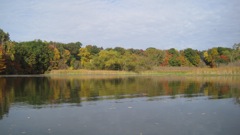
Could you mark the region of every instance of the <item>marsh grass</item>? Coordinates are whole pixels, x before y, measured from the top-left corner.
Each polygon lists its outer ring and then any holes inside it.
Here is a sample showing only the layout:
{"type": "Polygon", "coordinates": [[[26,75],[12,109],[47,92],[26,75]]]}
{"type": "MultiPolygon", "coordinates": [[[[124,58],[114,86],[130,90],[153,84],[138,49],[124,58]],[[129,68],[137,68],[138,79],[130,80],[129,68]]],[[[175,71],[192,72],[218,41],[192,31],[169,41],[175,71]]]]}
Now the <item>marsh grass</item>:
{"type": "Polygon", "coordinates": [[[240,67],[227,67],[211,68],[203,67],[205,68],[189,67],[159,67],[161,68],[156,68],[153,70],[145,71],[140,74],[158,75],[198,75],[215,76],[224,75],[222,76],[229,75],[240,75],[240,67]]]}
{"type": "Polygon", "coordinates": [[[187,75],[188,76],[195,76],[193,75],[202,76],[220,76],[235,75],[239,76],[240,74],[240,67],[227,67],[211,68],[203,67],[205,68],[189,67],[158,67],[160,68],[155,68],[152,70],[137,72],[139,73],[133,72],[124,71],[104,70],[86,70],[82,69],[78,70],[54,70],[49,72],[49,75],[155,75],[164,76],[168,75],[181,76],[187,75]]]}
{"type": "Polygon", "coordinates": [[[214,75],[240,75],[240,67],[220,67],[218,68],[197,68],[197,69],[190,72],[190,74],[201,75],[211,75],[209,76],[214,75]]]}
{"type": "Polygon", "coordinates": [[[64,74],[73,75],[133,75],[137,73],[125,71],[106,70],[90,70],[80,69],[78,70],[53,70],[49,72],[50,76],[51,74],[66,75],[64,74]]]}

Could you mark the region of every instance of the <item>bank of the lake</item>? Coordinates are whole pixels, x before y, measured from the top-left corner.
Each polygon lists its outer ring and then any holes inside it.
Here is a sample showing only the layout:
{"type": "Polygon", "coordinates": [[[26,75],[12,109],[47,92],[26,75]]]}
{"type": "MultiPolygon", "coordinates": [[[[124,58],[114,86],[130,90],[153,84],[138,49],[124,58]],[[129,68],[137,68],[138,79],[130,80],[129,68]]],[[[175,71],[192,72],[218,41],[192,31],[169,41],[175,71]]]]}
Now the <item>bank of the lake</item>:
{"type": "Polygon", "coordinates": [[[75,70],[53,70],[46,74],[49,75],[164,75],[175,75],[179,76],[186,75],[191,75],[214,76],[219,76],[234,75],[239,76],[240,74],[240,67],[224,67],[214,68],[210,68],[204,67],[206,68],[187,67],[159,67],[161,68],[156,68],[152,70],[143,71],[137,72],[126,71],[106,70],[87,70],[83,69],[75,70]]]}

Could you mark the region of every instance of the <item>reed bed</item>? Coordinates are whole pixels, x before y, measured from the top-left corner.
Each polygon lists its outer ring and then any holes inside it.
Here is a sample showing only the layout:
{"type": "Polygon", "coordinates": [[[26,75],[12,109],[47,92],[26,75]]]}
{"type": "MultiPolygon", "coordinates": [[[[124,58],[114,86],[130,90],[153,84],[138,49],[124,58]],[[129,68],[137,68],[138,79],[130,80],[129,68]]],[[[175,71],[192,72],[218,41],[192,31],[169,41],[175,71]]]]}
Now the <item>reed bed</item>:
{"type": "Polygon", "coordinates": [[[133,75],[137,73],[125,71],[121,71],[107,70],[90,70],[80,69],[78,70],[53,70],[48,73],[48,74],[53,75],[67,75],[65,74],[70,75],[133,75]]]}
{"type": "Polygon", "coordinates": [[[124,71],[104,70],[86,70],[82,69],[76,70],[53,70],[48,73],[50,75],[155,75],[164,76],[168,75],[181,76],[195,76],[193,75],[200,76],[240,76],[240,67],[227,67],[211,68],[203,67],[205,68],[189,67],[159,67],[161,68],[156,68],[152,70],[137,72],[139,73],[133,72],[124,71]]]}
{"type": "Polygon", "coordinates": [[[227,67],[211,68],[203,67],[205,68],[189,67],[161,67],[153,70],[145,71],[141,72],[141,74],[150,75],[191,75],[204,76],[202,75],[211,76],[217,76],[236,75],[240,75],[240,67],[227,67]]]}
{"type": "Polygon", "coordinates": [[[201,75],[211,75],[209,76],[214,75],[240,75],[240,67],[220,67],[218,68],[195,68],[197,69],[192,71],[188,74],[201,75]]]}

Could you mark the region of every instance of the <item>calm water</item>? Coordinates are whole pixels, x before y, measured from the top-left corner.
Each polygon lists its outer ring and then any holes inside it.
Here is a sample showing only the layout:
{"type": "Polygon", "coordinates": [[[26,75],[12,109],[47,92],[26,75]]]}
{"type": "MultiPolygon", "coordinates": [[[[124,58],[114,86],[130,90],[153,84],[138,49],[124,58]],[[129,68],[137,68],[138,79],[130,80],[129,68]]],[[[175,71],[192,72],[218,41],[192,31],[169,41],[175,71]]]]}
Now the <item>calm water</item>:
{"type": "Polygon", "coordinates": [[[160,135],[207,135],[240,135],[240,78],[238,77],[145,77],[141,76],[137,77],[92,76],[62,76],[40,77],[0,77],[0,135],[19,135],[23,134],[34,135],[52,134],[57,135],[160,135]]]}

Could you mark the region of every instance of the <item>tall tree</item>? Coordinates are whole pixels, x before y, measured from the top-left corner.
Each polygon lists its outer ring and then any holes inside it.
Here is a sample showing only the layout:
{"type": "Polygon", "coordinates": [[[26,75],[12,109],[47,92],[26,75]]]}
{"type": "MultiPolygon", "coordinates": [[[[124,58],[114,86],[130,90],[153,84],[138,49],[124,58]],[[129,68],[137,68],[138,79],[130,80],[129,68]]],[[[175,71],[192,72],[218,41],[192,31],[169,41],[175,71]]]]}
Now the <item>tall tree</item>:
{"type": "Polygon", "coordinates": [[[102,50],[101,52],[100,50],[99,56],[94,58],[93,61],[93,65],[98,68],[97,69],[114,70],[122,70],[122,61],[121,56],[117,51],[111,50],[107,51],[109,50],[102,50]]]}
{"type": "Polygon", "coordinates": [[[167,51],[170,56],[168,63],[170,66],[181,66],[181,61],[179,56],[180,56],[179,52],[174,48],[172,48],[168,50],[167,51]]]}
{"type": "Polygon", "coordinates": [[[61,55],[60,57],[60,53],[57,47],[53,45],[49,45],[50,50],[53,52],[53,57],[51,61],[51,66],[50,64],[49,70],[54,69],[59,69],[59,62],[61,55]]]}
{"type": "Polygon", "coordinates": [[[148,63],[149,61],[150,66],[158,66],[162,63],[163,63],[164,58],[165,56],[165,52],[161,50],[159,50],[155,48],[150,47],[152,48],[147,48],[145,52],[148,58],[148,63]]]}
{"type": "Polygon", "coordinates": [[[4,32],[1,28],[0,31],[0,45],[1,45],[5,44],[3,43],[10,40],[9,34],[4,32]]]}
{"type": "Polygon", "coordinates": [[[236,60],[240,60],[240,43],[236,44],[236,42],[233,46],[233,50],[234,49],[232,53],[233,59],[236,60]]]}
{"type": "Polygon", "coordinates": [[[6,57],[4,46],[5,42],[9,41],[10,40],[9,35],[10,34],[6,33],[1,29],[0,30],[0,73],[4,71],[5,71],[6,67],[6,62],[5,55],[6,57]]]}
{"type": "Polygon", "coordinates": [[[81,49],[82,43],[78,42],[72,43],[74,42],[66,44],[63,45],[64,49],[68,50],[72,56],[79,59],[78,55],[79,51],[80,47],[81,49]]]}
{"type": "Polygon", "coordinates": [[[128,51],[127,50],[123,56],[122,55],[122,60],[123,70],[130,71],[134,71],[138,70],[139,61],[136,54],[132,54],[128,51]]]}
{"type": "Polygon", "coordinates": [[[197,50],[194,50],[190,48],[188,48],[184,50],[184,55],[192,65],[197,66],[199,65],[200,61],[200,56],[197,50]]]}
{"type": "Polygon", "coordinates": [[[29,74],[38,73],[43,73],[47,70],[50,65],[51,60],[53,59],[53,53],[48,46],[48,45],[40,40],[34,40],[36,41],[23,42],[19,43],[15,46],[16,54],[15,52],[15,57],[21,66],[22,68],[24,73],[31,73],[29,74]]]}
{"type": "Polygon", "coordinates": [[[87,48],[81,48],[80,47],[78,56],[80,56],[81,67],[84,68],[86,68],[90,61],[91,57],[91,55],[87,48]]]}
{"type": "Polygon", "coordinates": [[[124,54],[126,50],[124,48],[120,47],[116,47],[112,50],[114,50],[121,54],[122,56],[124,54]]]}
{"type": "Polygon", "coordinates": [[[0,73],[4,72],[4,71],[6,68],[6,64],[4,56],[2,47],[0,45],[0,73]]]}
{"type": "Polygon", "coordinates": [[[216,67],[217,65],[216,61],[218,56],[219,56],[217,49],[218,48],[211,48],[213,49],[208,49],[210,50],[206,51],[203,53],[204,59],[207,64],[208,65],[212,68],[216,67]]]}
{"type": "Polygon", "coordinates": [[[102,47],[98,47],[95,45],[88,45],[84,48],[87,48],[88,52],[90,52],[91,55],[94,56],[92,55],[96,55],[102,50],[104,49],[102,47]]]}

